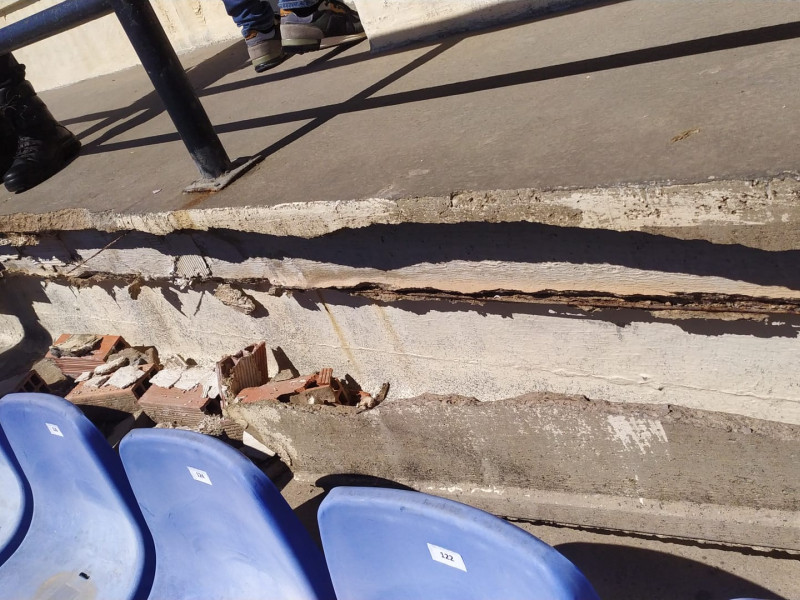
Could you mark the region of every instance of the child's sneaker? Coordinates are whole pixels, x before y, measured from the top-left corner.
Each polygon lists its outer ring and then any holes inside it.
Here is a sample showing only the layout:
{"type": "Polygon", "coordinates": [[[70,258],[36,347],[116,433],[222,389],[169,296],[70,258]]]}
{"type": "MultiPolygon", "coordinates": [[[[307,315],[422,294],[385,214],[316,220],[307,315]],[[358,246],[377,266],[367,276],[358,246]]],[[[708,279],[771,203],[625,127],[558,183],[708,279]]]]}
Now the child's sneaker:
{"type": "Polygon", "coordinates": [[[289,10],[281,9],[281,35],[283,47],[287,52],[296,53],[317,50],[345,43],[364,39],[366,36],[357,13],[339,0],[322,0],[315,5],[307,8],[289,10]]]}
{"type": "Polygon", "coordinates": [[[279,28],[277,26],[266,32],[254,30],[248,31],[245,37],[246,44],[251,61],[256,72],[262,72],[272,68],[278,65],[284,60],[285,56],[282,45],[279,28]]]}

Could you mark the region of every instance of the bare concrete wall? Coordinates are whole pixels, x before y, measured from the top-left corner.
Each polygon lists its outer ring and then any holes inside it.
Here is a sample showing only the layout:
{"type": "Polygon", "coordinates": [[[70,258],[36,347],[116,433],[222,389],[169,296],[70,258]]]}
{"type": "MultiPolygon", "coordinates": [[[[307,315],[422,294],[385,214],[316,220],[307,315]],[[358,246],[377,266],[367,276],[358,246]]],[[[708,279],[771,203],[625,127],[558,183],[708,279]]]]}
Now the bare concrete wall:
{"type": "Polygon", "coordinates": [[[800,384],[795,366],[798,351],[797,316],[768,314],[761,320],[707,318],[703,315],[677,320],[655,318],[650,310],[632,308],[595,310],[556,303],[529,303],[492,300],[476,303],[447,299],[377,301],[357,294],[331,290],[281,292],[265,284],[239,284],[259,308],[249,316],[223,304],[212,294],[218,283],[150,284],[120,280],[50,281],[26,276],[4,278],[4,294],[12,289],[16,302],[30,307],[24,318],[52,336],[65,332],[118,333],[134,344],[156,344],[165,352],[179,353],[209,363],[254,341],[266,340],[271,348],[281,347],[298,369],[309,372],[328,365],[338,373],[349,373],[371,392],[387,380],[393,385],[392,397],[412,397],[422,393],[459,394],[492,401],[534,391],[550,391],[618,402],[669,404],[743,415],[787,423],[800,424],[800,384]]]}
{"type": "Polygon", "coordinates": [[[469,31],[509,22],[515,19],[522,19],[589,4],[598,4],[602,2],[588,0],[356,0],[356,5],[373,49],[382,50],[418,41],[440,37],[457,32],[469,31]]]}
{"type": "MultiPolygon", "coordinates": [[[[47,39],[19,50],[15,54],[19,61],[27,64],[29,79],[38,90],[50,89],[138,65],[138,58],[114,15],[109,15],[72,30],[47,39]]],[[[178,53],[227,39],[234,39],[239,35],[238,30],[226,13],[220,0],[154,0],[152,4],[172,44],[178,53]]],[[[5,26],[56,4],[63,0],[40,0],[0,18],[0,24],[5,26]]]]}

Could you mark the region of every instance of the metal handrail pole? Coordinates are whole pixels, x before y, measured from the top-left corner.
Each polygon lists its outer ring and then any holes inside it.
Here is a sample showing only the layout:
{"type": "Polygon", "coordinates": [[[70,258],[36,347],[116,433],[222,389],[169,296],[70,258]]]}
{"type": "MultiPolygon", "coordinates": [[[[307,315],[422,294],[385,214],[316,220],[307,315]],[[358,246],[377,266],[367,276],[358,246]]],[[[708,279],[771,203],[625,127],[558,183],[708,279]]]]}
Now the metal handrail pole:
{"type": "Polygon", "coordinates": [[[66,0],[0,29],[0,54],[5,54],[84,24],[113,12],[110,0],[66,0]]]}
{"type": "Polygon", "coordinates": [[[231,169],[231,162],[191,84],[173,48],[148,0],[109,0],[120,22],[184,143],[203,177],[209,179],[216,179],[231,169]]]}

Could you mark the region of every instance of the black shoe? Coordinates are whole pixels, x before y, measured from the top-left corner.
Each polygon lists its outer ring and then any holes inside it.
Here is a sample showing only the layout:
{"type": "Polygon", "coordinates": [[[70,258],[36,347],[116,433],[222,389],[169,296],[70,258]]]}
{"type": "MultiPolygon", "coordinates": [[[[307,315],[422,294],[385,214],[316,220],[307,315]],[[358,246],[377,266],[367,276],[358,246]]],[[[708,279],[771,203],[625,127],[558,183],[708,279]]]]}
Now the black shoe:
{"type": "Polygon", "coordinates": [[[56,121],[44,103],[36,94],[29,82],[24,80],[8,83],[0,87],[0,108],[5,126],[16,135],[16,150],[11,164],[5,172],[3,180],[7,189],[15,193],[27,190],[47,179],[60,170],[78,154],[81,144],[72,133],[56,121]]]}
{"type": "Polygon", "coordinates": [[[312,51],[362,39],[366,36],[357,13],[339,0],[323,0],[313,7],[307,9],[281,10],[281,24],[280,28],[283,48],[286,52],[297,53],[312,51]]]}
{"type": "Polygon", "coordinates": [[[51,135],[42,138],[38,137],[20,136],[18,140],[17,152],[12,163],[3,176],[5,186],[10,192],[17,193],[27,190],[46,180],[59,171],[78,155],[81,147],[80,141],[69,131],[61,125],[56,126],[51,135]]]}

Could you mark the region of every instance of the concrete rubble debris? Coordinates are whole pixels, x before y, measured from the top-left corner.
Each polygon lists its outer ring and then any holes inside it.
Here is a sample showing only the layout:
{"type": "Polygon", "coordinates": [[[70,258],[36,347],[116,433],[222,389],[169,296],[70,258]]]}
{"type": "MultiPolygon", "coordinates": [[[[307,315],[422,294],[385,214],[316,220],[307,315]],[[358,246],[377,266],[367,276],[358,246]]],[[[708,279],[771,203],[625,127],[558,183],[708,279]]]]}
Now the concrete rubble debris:
{"type": "Polygon", "coordinates": [[[122,357],[127,358],[130,365],[153,364],[159,364],[158,351],[153,347],[127,347],[111,355],[107,359],[107,363],[122,357]]]}
{"type": "Polygon", "coordinates": [[[151,385],[166,388],[171,388],[180,378],[185,368],[175,367],[170,367],[162,370],[152,377],[150,381],[151,385]]]}
{"type": "Polygon", "coordinates": [[[221,284],[214,290],[214,296],[221,302],[237,311],[247,315],[251,314],[256,310],[257,306],[254,300],[240,289],[234,287],[229,284],[221,284]]]}
{"type": "Polygon", "coordinates": [[[366,410],[374,408],[386,398],[389,390],[389,383],[387,382],[382,385],[378,393],[374,396],[362,390],[358,392],[359,398],[357,406],[360,409],[366,410]]]}
{"type": "Polygon", "coordinates": [[[97,367],[94,370],[94,375],[107,375],[113,373],[122,367],[128,366],[130,362],[128,358],[124,356],[120,356],[97,367]]]}
{"type": "Polygon", "coordinates": [[[89,371],[84,371],[78,375],[75,388],[66,395],[66,399],[81,407],[90,418],[109,419],[118,418],[120,413],[134,413],[141,410],[137,401],[144,393],[148,386],[150,377],[156,372],[158,364],[140,363],[140,359],[146,354],[131,348],[123,348],[118,344],[116,348],[118,354],[108,355],[108,362],[103,362],[89,371]]]}
{"type": "Polygon", "coordinates": [[[184,425],[176,422],[162,421],[156,423],[155,428],[176,429],[189,431],[193,431],[223,438],[224,439],[240,442],[242,438],[244,429],[242,425],[234,420],[216,415],[207,415],[197,423],[193,425],[184,425]]]}
{"type": "Polygon", "coordinates": [[[98,388],[105,384],[105,383],[110,377],[110,375],[98,375],[90,378],[84,383],[83,387],[88,389],[89,388],[98,388]]]}
{"type": "Polygon", "coordinates": [[[109,379],[104,383],[104,387],[115,387],[119,389],[124,389],[133,386],[143,375],[143,371],[137,366],[128,365],[120,368],[113,372],[109,379]]]}
{"type": "Polygon", "coordinates": [[[64,374],[58,365],[51,359],[45,358],[35,363],[32,368],[32,372],[35,372],[43,382],[47,391],[59,395],[63,395],[69,392],[73,386],[73,382],[72,378],[64,374]]]}
{"type": "Polygon", "coordinates": [[[163,366],[168,369],[177,368],[184,369],[195,364],[191,359],[184,359],[181,355],[175,354],[167,357],[163,362],[163,366]]]}
{"type": "Polygon", "coordinates": [[[75,378],[75,383],[80,383],[84,382],[88,380],[92,377],[93,373],[92,371],[85,371],[75,378]]]}
{"type": "Polygon", "coordinates": [[[62,357],[79,357],[87,355],[98,347],[102,340],[101,336],[89,334],[75,334],[53,345],[50,350],[54,357],[58,358],[62,357]]]}
{"type": "Polygon", "coordinates": [[[70,377],[77,377],[86,371],[92,371],[97,367],[105,363],[112,354],[119,352],[129,346],[122,337],[109,335],[84,335],[62,334],[56,341],[47,354],[45,358],[52,360],[64,374],[70,377]],[[92,345],[89,351],[78,356],[73,355],[74,350],[66,351],[71,348],[78,348],[80,352],[92,345]]]}

